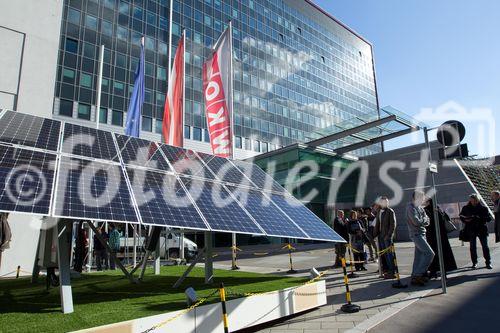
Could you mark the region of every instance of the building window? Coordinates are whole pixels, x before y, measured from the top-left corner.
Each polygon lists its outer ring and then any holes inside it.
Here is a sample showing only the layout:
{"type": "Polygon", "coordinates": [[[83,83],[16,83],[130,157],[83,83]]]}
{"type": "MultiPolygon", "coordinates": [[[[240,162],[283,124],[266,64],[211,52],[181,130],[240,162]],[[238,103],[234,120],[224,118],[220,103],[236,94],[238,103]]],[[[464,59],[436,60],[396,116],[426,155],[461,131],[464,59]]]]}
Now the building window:
{"type": "Polygon", "coordinates": [[[88,28],[95,30],[97,30],[97,18],[94,16],[90,15],[86,15],[85,20],[85,26],[88,28]]]}
{"type": "Polygon", "coordinates": [[[190,126],[185,125],[184,128],[184,138],[189,139],[190,139],[190,126]]]}
{"type": "Polygon", "coordinates": [[[75,40],[70,38],[66,38],[65,45],[65,51],[73,53],[78,53],[78,41],[75,40]]]}
{"type": "Polygon", "coordinates": [[[241,149],[242,147],[242,138],[238,136],[236,136],[235,139],[235,148],[237,148],[241,149]]]}
{"type": "Polygon", "coordinates": [[[244,140],[245,144],[245,149],[247,150],[251,150],[251,142],[249,138],[245,138],[244,140]]]}
{"type": "Polygon", "coordinates": [[[108,113],[108,109],[106,108],[100,108],[99,117],[99,122],[105,124],[107,124],[108,113]]]}
{"type": "Polygon", "coordinates": [[[81,86],[91,88],[92,86],[92,76],[88,74],[82,73],[80,75],[80,84],[81,86]]]}
{"type": "Polygon", "coordinates": [[[253,140],[253,151],[256,152],[260,152],[260,142],[257,140],[253,140]]]}
{"type": "Polygon", "coordinates": [[[202,141],[202,135],[201,128],[195,127],[193,127],[193,140],[200,141],[202,141]]]}
{"type": "Polygon", "coordinates": [[[80,11],[70,8],[68,10],[67,18],[68,22],[78,25],[80,24],[80,11]]]}
{"type": "Polygon", "coordinates": [[[284,35],[280,33],[279,36],[281,38],[279,38],[281,42],[284,42],[284,35]]]}
{"type": "Polygon", "coordinates": [[[90,120],[90,114],[91,116],[90,109],[90,105],[79,103],[78,106],[78,118],[88,120],[90,120]]]}
{"type": "Polygon", "coordinates": [[[111,22],[104,20],[102,20],[101,29],[101,30],[104,35],[111,36],[113,35],[113,26],[111,22]]]}
{"type": "Polygon", "coordinates": [[[73,102],[68,100],[65,100],[61,99],[60,101],[59,114],[63,116],[72,117],[73,115],[73,102]]]}
{"type": "Polygon", "coordinates": [[[156,119],[155,132],[158,134],[162,134],[162,129],[163,121],[159,119],[156,119]]]}
{"type": "Polygon", "coordinates": [[[62,77],[63,82],[68,83],[74,83],[75,73],[75,71],[70,69],[64,68],[63,71],[63,79],[62,77]]]}
{"type": "Polygon", "coordinates": [[[324,56],[321,56],[321,59],[324,64],[326,61],[324,56]]]}
{"type": "Polygon", "coordinates": [[[262,142],[261,144],[262,152],[264,153],[268,152],[268,143],[262,142]]]}
{"type": "Polygon", "coordinates": [[[112,125],[119,126],[123,126],[123,112],[115,110],[113,110],[112,113],[112,125]]]}
{"type": "Polygon", "coordinates": [[[210,142],[210,135],[207,129],[205,129],[203,130],[204,134],[204,142],[210,142]]]}
{"type": "Polygon", "coordinates": [[[146,117],[142,117],[142,129],[143,131],[152,132],[152,118],[146,117]]]}
{"type": "Polygon", "coordinates": [[[301,35],[302,35],[302,29],[299,27],[296,28],[298,34],[301,35]]]}

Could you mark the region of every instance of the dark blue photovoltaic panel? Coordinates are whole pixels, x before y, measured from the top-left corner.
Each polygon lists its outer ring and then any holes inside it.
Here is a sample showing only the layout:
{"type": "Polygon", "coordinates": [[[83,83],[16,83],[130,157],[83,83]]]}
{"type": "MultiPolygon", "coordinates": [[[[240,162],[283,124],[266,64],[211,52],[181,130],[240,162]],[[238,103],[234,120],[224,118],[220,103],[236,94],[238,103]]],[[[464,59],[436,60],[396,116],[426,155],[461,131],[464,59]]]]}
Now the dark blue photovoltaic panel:
{"type": "Polygon", "coordinates": [[[261,190],[266,191],[272,191],[280,193],[286,193],[285,189],[278,183],[274,179],[255,164],[242,161],[238,160],[232,160],[232,163],[243,173],[250,178],[253,183],[261,190]]]}
{"type": "MultiPolygon", "coordinates": [[[[156,143],[151,141],[128,136],[115,133],[119,149],[125,164],[139,166],[166,171],[171,171],[171,170],[167,162],[164,158],[156,143]]],[[[119,161],[118,156],[114,161],[119,161]]]]}
{"type": "Polygon", "coordinates": [[[345,241],[337,233],[294,197],[288,196],[286,197],[281,195],[271,194],[271,200],[284,212],[306,233],[313,239],[340,242],[345,241]]]}
{"type": "Polygon", "coordinates": [[[175,170],[179,174],[186,175],[195,176],[206,179],[215,179],[215,178],[208,168],[202,162],[194,151],[181,148],[164,144],[162,144],[161,149],[175,170]]]}
{"type": "Polygon", "coordinates": [[[56,191],[55,216],[60,217],[95,220],[113,221],[122,222],[139,222],[138,218],[132,204],[130,193],[121,167],[116,164],[92,161],[62,156],[59,171],[56,191]]]}
{"type": "Polygon", "coordinates": [[[187,196],[185,191],[175,176],[141,169],[127,168],[127,172],[132,185],[133,193],[139,208],[139,211],[145,224],[184,228],[192,229],[209,230],[192,203],[192,202],[187,196]]]}
{"type": "Polygon", "coordinates": [[[263,234],[262,230],[258,227],[222,185],[207,181],[197,180],[181,177],[181,181],[183,182],[205,218],[211,229],[215,231],[228,232],[259,234],[263,234]]]}
{"type": "Polygon", "coordinates": [[[104,131],[65,122],[62,147],[62,152],[65,153],[106,160],[112,161],[116,158],[117,153],[111,132],[104,131]]]}
{"type": "Polygon", "coordinates": [[[227,159],[212,155],[201,153],[197,153],[219,180],[233,184],[254,187],[249,180],[245,177],[241,171],[237,168],[227,159]]]}
{"type": "Polygon", "coordinates": [[[6,111],[0,122],[0,142],[15,144],[53,151],[57,151],[59,142],[61,121],[48,119],[11,111],[6,111]]]}
{"type": "Polygon", "coordinates": [[[270,201],[260,191],[250,190],[228,186],[229,190],[237,197],[239,201],[267,234],[271,236],[297,238],[308,239],[308,237],[285,215],[270,201]]]}
{"type": "Polygon", "coordinates": [[[50,206],[56,158],[56,154],[43,153],[30,150],[20,149],[0,145],[0,211],[12,211],[48,215],[50,211],[50,206]]]}

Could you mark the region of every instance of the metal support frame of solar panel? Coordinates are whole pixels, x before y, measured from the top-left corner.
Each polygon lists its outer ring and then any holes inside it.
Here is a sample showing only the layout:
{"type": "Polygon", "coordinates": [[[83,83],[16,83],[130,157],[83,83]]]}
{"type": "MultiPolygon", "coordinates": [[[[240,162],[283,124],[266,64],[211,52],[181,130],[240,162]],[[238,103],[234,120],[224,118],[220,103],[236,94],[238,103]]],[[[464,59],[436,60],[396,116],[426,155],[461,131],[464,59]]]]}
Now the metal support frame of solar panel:
{"type": "Polygon", "coordinates": [[[200,159],[212,173],[218,181],[229,185],[258,190],[259,188],[238,168],[232,163],[230,159],[225,158],[207,154],[199,152],[195,153],[198,155],[200,159]]]}
{"type": "Polygon", "coordinates": [[[54,153],[58,151],[61,122],[59,121],[30,115],[14,111],[6,110],[2,116],[0,124],[0,142],[22,146],[38,149],[45,151],[50,151],[54,153]]]}
{"type": "Polygon", "coordinates": [[[341,242],[345,242],[336,232],[318,217],[302,203],[297,199],[291,195],[267,194],[273,203],[292,220],[312,239],[317,240],[341,242]]]}
{"type": "Polygon", "coordinates": [[[218,182],[214,176],[195,152],[180,148],[163,144],[161,147],[162,152],[170,164],[172,168],[176,170],[179,179],[190,196],[210,230],[222,232],[233,232],[245,234],[252,234],[265,235],[262,228],[255,221],[251,216],[238,202],[221,182],[218,182]],[[219,186],[219,194],[223,194],[231,197],[230,207],[217,207],[217,203],[213,199],[213,191],[215,186],[219,186]],[[189,173],[181,174],[187,170],[192,170],[190,163],[195,165],[194,173],[189,173]],[[204,178],[201,174],[202,170],[204,175],[209,175],[210,179],[204,178]],[[239,221],[234,223],[224,223],[224,221],[239,221]]]}
{"type": "Polygon", "coordinates": [[[59,157],[58,153],[60,132],[62,127],[60,121],[30,115],[4,109],[0,116],[0,143],[3,153],[1,157],[0,165],[7,163],[7,154],[17,154],[17,158],[10,159],[9,173],[2,172],[2,176],[9,177],[8,181],[16,180],[16,191],[25,189],[18,194],[15,202],[24,201],[22,205],[12,203],[15,199],[10,185],[6,191],[5,177],[3,178],[0,195],[0,210],[7,212],[17,212],[43,216],[50,215],[52,205],[57,163],[59,157]],[[35,194],[31,202],[20,196],[24,193],[35,194]],[[26,180],[34,186],[25,188],[26,180]],[[21,157],[29,163],[19,163],[21,157]],[[41,163],[33,163],[35,158],[41,163]],[[40,185],[42,190],[46,193],[40,193],[40,185]],[[8,198],[10,203],[6,202],[8,198]]]}
{"type": "Polygon", "coordinates": [[[127,176],[120,162],[116,161],[118,152],[111,132],[105,131],[69,123],[65,123],[61,142],[56,189],[54,194],[53,217],[129,223],[139,223],[140,219],[130,193],[127,176]],[[75,184],[89,179],[93,181],[94,193],[86,188],[82,188],[75,184]],[[105,198],[105,204],[99,203],[96,197],[101,197],[109,191],[109,189],[117,189],[113,196],[108,194],[105,198]],[[84,175],[83,170],[93,172],[89,175],[84,175]],[[110,181],[105,179],[109,176],[113,179],[110,181]],[[96,190],[97,185],[102,187],[96,190]],[[106,172],[104,176],[101,171],[106,172]],[[83,193],[78,194],[74,191],[83,193]],[[66,186],[63,190],[62,186],[66,186]]]}
{"type": "Polygon", "coordinates": [[[229,161],[244,174],[256,187],[265,192],[271,192],[273,193],[284,194],[288,192],[277,182],[268,174],[264,171],[256,164],[238,160],[231,160],[229,161]]]}

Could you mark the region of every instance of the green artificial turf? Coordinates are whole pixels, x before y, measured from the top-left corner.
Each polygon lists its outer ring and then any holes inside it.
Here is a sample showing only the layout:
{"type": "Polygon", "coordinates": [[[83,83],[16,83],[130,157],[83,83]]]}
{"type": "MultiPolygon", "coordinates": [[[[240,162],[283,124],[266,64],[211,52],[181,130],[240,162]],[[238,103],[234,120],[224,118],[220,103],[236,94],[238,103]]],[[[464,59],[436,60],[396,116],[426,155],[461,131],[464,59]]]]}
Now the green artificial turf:
{"type": "MultiPolygon", "coordinates": [[[[215,270],[214,286],[204,285],[204,270],[196,267],[178,290],[171,287],[186,268],[185,266],[174,266],[172,267],[162,267],[161,276],[155,276],[150,268],[147,272],[142,283],[133,285],[118,270],[101,273],[83,274],[80,278],[72,280],[74,307],[74,314],[61,314],[59,288],[52,288],[46,292],[44,278],[40,279],[39,283],[34,285],[26,278],[11,280],[0,280],[0,332],[64,332],[81,329],[153,315],[186,308],[184,290],[188,287],[194,287],[199,297],[208,296],[221,281],[230,290],[237,293],[271,291],[287,288],[301,283],[305,279],[233,271],[215,270]]],[[[217,301],[218,293],[209,299],[208,303],[217,301]]]]}

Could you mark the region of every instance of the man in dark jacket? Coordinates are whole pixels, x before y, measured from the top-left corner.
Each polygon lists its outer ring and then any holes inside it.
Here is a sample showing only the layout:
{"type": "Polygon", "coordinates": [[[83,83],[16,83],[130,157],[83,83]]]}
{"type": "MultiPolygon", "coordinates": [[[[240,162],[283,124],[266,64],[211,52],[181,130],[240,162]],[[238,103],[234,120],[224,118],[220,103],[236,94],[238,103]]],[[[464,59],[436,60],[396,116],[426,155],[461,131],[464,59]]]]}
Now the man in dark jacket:
{"type": "Polygon", "coordinates": [[[392,279],[395,277],[394,272],[395,272],[394,267],[393,256],[391,247],[392,247],[395,235],[396,225],[396,218],[394,210],[389,207],[389,201],[387,197],[384,196],[380,198],[379,203],[380,208],[376,216],[376,221],[374,233],[375,237],[378,237],[379,251],[386,251],[383,255],[383,269],[385,269],[384,278],[388,279],[392,279]]]}
{"type": "Polygon", "coordinates": [[[487,269],[492,269],[491,262],[490,251],[488,245],[488,231],[487,224],[491,219],[487,208],[481,204],[480,200],[476,194],[470,195],[468,204],[461,209],[460,218],[465,225],[464,231],[470,239],[470,252],[472,263],[472,269],[476,269],[478,260],[477,255],[476,238],[479,238],[482,247],[487,269]]]}
{"type": "MultiPolygon", "coordinates": [[[[348,223],[347,219],[345,217],[344,211],[338,209],[336,218],[334,220],[334,229],[343,239],[347,241],[349,240],[348,223]]],[[[335,246],[336,258],[334,267],[341,267],[341,258],[345,258],[346,250],[346,243],[336,243],[335,246]]]]}
{"type": "Polygon", "coordinates": [[[0,213],[0,268],[1,266],[1,262],[2,252],[7,249],[9,248],[9,244],[12,236],[10,227],[8,222],[8,218],[9,214],[7,213],[0,213]]]}
{"type": "Polygon", "coordinates": [[[500,242],[500,191],[496,190],[498,191],[493,191],[491,194],[491,198],[493,202],[494,206],[495,226],[495,241],[496,243],[500,242]]]}

